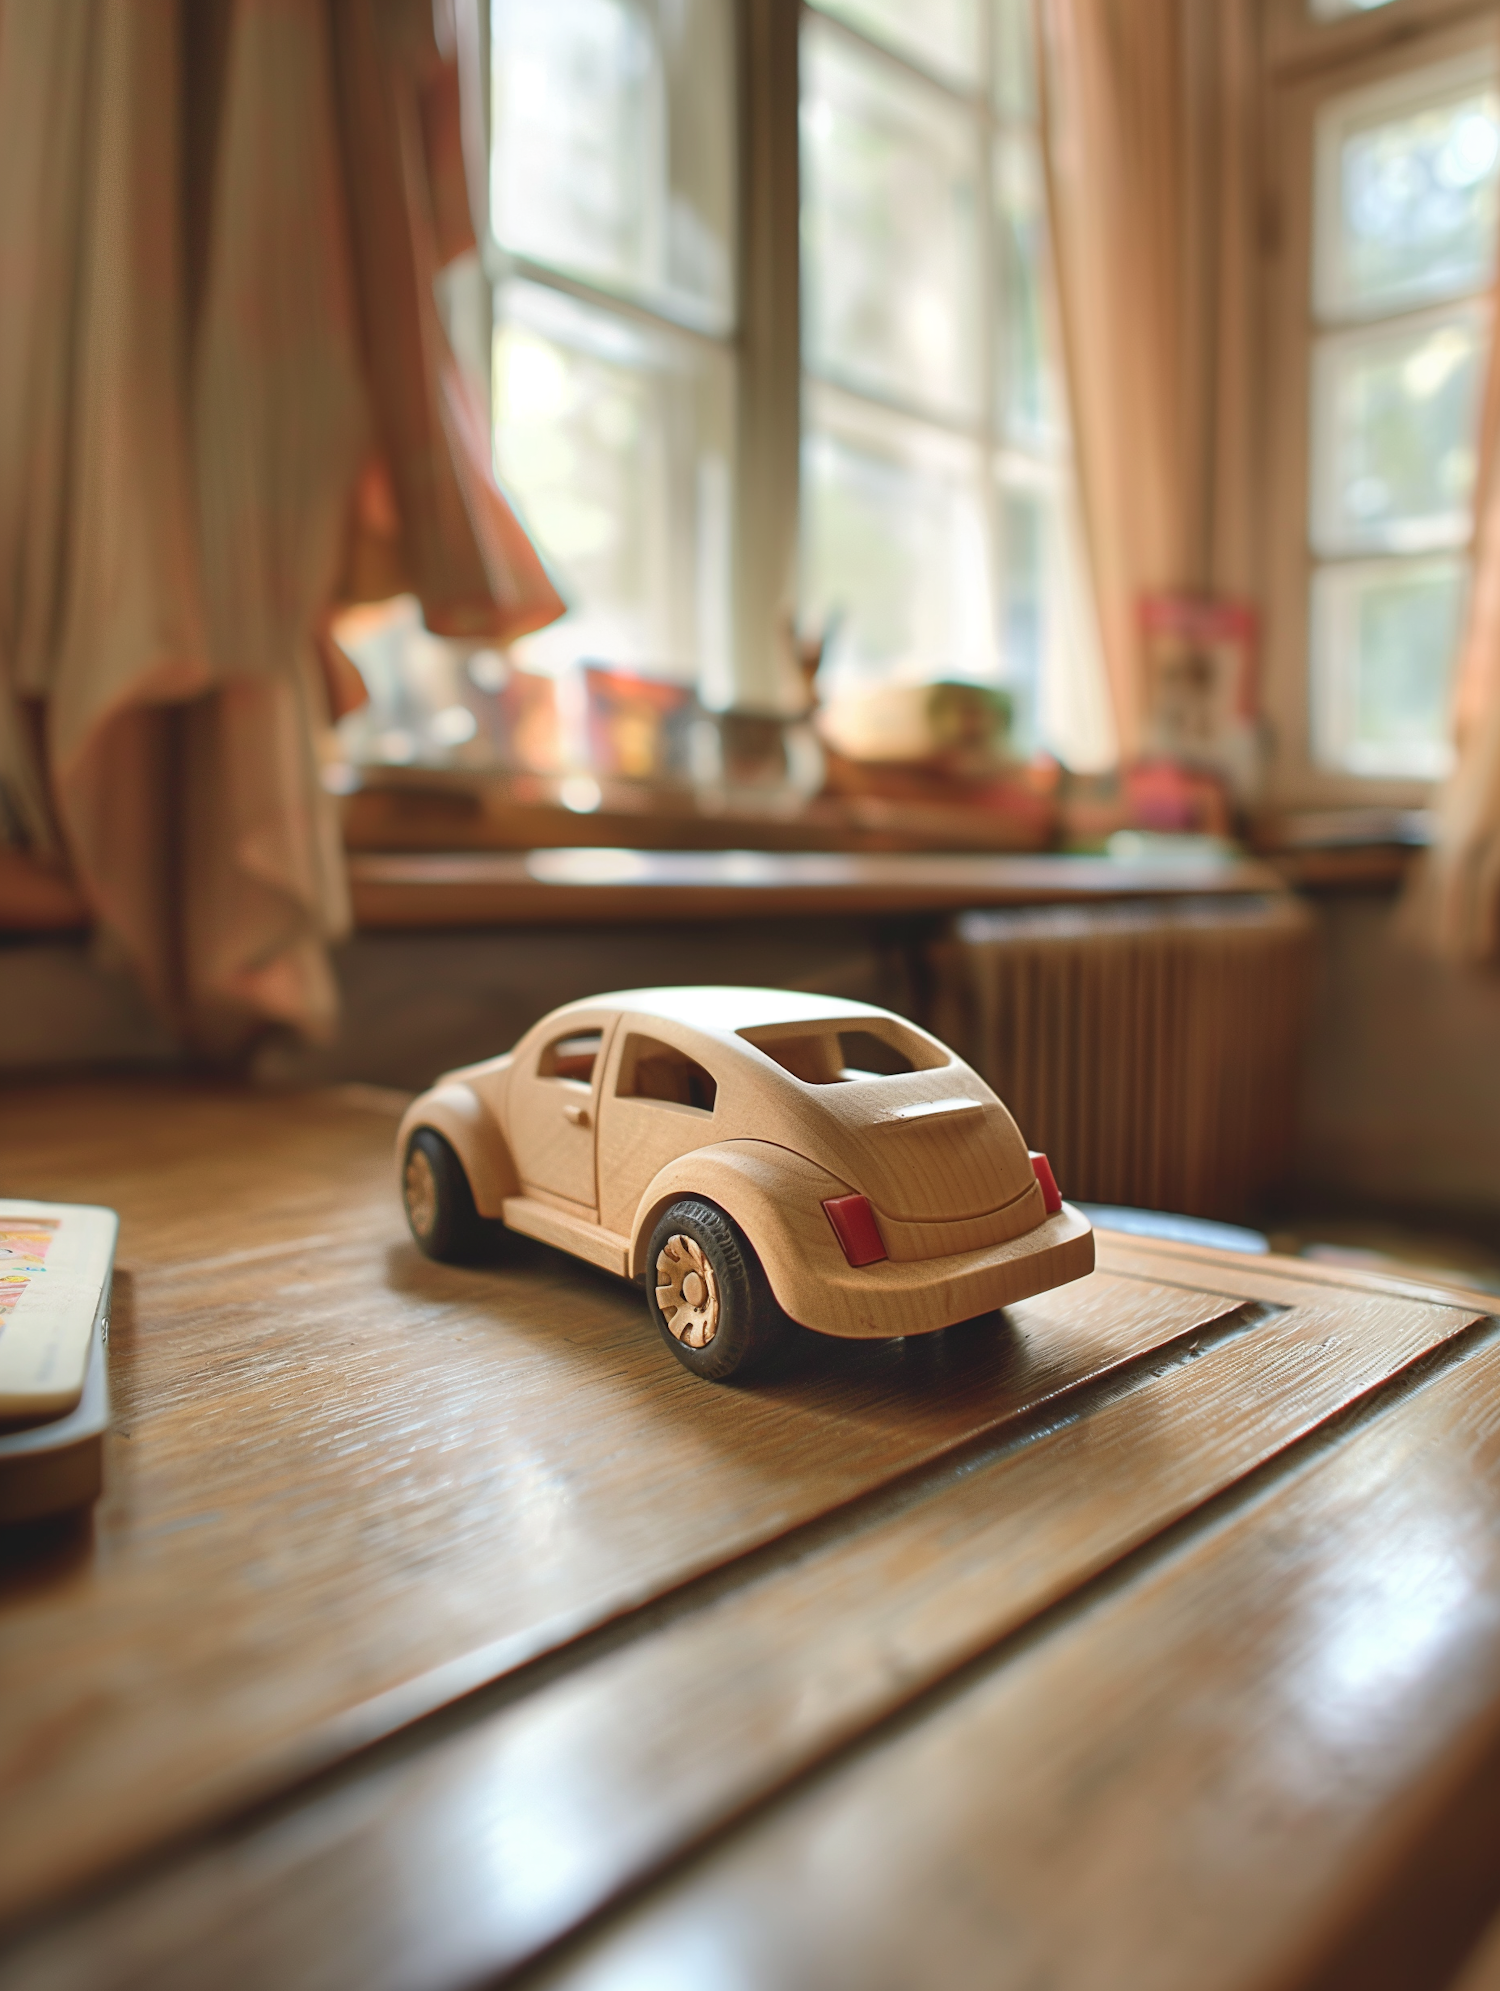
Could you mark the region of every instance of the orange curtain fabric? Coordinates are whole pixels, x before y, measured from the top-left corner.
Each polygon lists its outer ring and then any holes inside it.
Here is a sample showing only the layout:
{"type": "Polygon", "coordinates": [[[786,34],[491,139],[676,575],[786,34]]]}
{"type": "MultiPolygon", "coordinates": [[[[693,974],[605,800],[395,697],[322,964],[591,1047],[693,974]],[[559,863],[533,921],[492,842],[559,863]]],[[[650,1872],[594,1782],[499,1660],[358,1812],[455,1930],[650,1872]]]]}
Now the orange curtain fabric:
{"type": "Polygon", "coordinates": [[[1084,523],[1121,754],[1133,758],[1143,729],[1139,604],[1147,592],[1244,595],[1251,585],[1253,166],[1254,50],[1252,0],[1037,0],[1050,213],[1058,300],[1084,523]]]}
{"type": "Polygon", "coordinates": [[[62,847],[104,933],[185,1037],[212,1053],[232,1051],[270,1023],[326,1035],[336,1012],[327,946],[349,923],[338,828],[318,776],[318,735],[353,691],[326,634],[329,610],[376,575],[360,541],[375,532],[385,592],[415,586],[432,628],[507,640],[562,613],[559,599],[490,476],[487,427],[453,361],[432,301],[432,277],[453,236],[452,145],[443,139],[443,104],[459,95],[435,44],[429,0],[80,0],[59,8],[0,0],[0,735],[0,836],[40,851],[62,847]]]}

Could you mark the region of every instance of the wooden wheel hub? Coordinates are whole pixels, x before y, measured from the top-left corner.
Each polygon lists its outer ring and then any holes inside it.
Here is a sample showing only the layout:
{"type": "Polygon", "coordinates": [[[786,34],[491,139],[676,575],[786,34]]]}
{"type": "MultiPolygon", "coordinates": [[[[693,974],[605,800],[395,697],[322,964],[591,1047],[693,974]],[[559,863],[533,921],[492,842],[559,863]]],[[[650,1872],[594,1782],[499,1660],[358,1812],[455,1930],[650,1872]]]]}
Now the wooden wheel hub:
{"type": "Polygon", "coordinates": [[[701,1349],[714,1339],[719,1323],[720,1302],[714,1271],[704,1251],[693,1239],[679,1233],[669,1238],[656,1259],[656,1301],[670,1334],[690,1348],[701,1349]]]}
{"type": "Polygon", "coordinates": [[[429,1157],[421,1148],[413,1147],[407,1158],[403,1180],[404,1198],[411,1223],[418,1236],[425,1238],[431,1234],[437,1217],[438,1196],[437,1185],[429,1157]]]}

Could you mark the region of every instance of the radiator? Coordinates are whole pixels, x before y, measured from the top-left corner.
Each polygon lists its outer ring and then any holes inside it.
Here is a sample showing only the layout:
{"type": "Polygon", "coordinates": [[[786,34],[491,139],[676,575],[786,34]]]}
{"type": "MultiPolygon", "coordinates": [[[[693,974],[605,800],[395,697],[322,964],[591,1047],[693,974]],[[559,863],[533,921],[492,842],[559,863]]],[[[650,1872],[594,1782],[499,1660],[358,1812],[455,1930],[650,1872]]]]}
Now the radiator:
{"type": "Polygon", "coordinates": [[[936,948],[930,1003],[932,1029],[962,1052],[1008,1104],[1032,1147],[1047,1152],[1065,1197],[1210,1216],[1243,1217],[1288,1169],[1294,1132],[1300,1062],[1308,1010],[1313,923],[1306,907],[1290,896],[1270,895],[980,912],[963,915],[936,948]]]}

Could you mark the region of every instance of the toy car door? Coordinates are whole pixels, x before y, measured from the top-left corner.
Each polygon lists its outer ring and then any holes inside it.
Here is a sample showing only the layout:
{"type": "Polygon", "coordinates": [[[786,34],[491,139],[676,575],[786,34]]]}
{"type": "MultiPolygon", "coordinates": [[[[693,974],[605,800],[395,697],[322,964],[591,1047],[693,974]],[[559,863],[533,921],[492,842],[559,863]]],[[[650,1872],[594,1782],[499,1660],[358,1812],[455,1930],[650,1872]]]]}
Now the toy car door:
{"type": "Polygon", "coordinates": [[[597,1208],[595,1144],[599,1085],[614,1019],[600,1012],[552,1019],[547,1027],[524,1040],[510,1078],[507,1118],[512,1155],[524,1189],[566,1200],[593,1218],[597,1208]]]}
{"type": "Polygon", "coordinates": [[[687,1046],[692,1042],[668,1022],[627,1016],[621,1020],[610,1051],[600,1102],[599,1154],[600,1224],[623,1237],[631,1234],[641,1196],[653,1177],[671,1160],[715,1139],[714,1121],[718,1087],[716,1077],[687,1046]]]}

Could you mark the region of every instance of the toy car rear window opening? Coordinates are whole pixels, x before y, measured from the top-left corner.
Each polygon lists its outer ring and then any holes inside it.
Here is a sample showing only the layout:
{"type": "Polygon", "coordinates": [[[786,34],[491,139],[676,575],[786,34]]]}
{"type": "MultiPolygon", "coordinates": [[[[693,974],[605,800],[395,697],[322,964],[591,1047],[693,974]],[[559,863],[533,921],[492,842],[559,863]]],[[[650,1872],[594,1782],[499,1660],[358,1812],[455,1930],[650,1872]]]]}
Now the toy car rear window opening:
{"type": "Polygon", "coordinates": [[[711,1073],[680,1050],[647,1036],[633,1034],[627,1041],[621,1062],[617,1095],[653,1100],[712,1113],[718,1087],[711,1073]]]}
{"type": "Polygon", "coordinates": [[[945,1054],[915,1034],[893,1028],[887,1033],[855,1028],[843,1030],[829,1029],[781,1034],[780,1030],[752,1030],[739,1033],[798,1080],[812,1084],[828,1084],[899,1075],[939,1067],[948,1062],[945,1054]]]}
{"type": "Polygon", "coordinates": [[[570,1034],[555,1039],[542,1050],[537,1067],[537,1076],[574,1080],[587,1084],[592,1082],[594,1068],[602,1040],[602,1030],[595,1029],[570,1034]]]}

